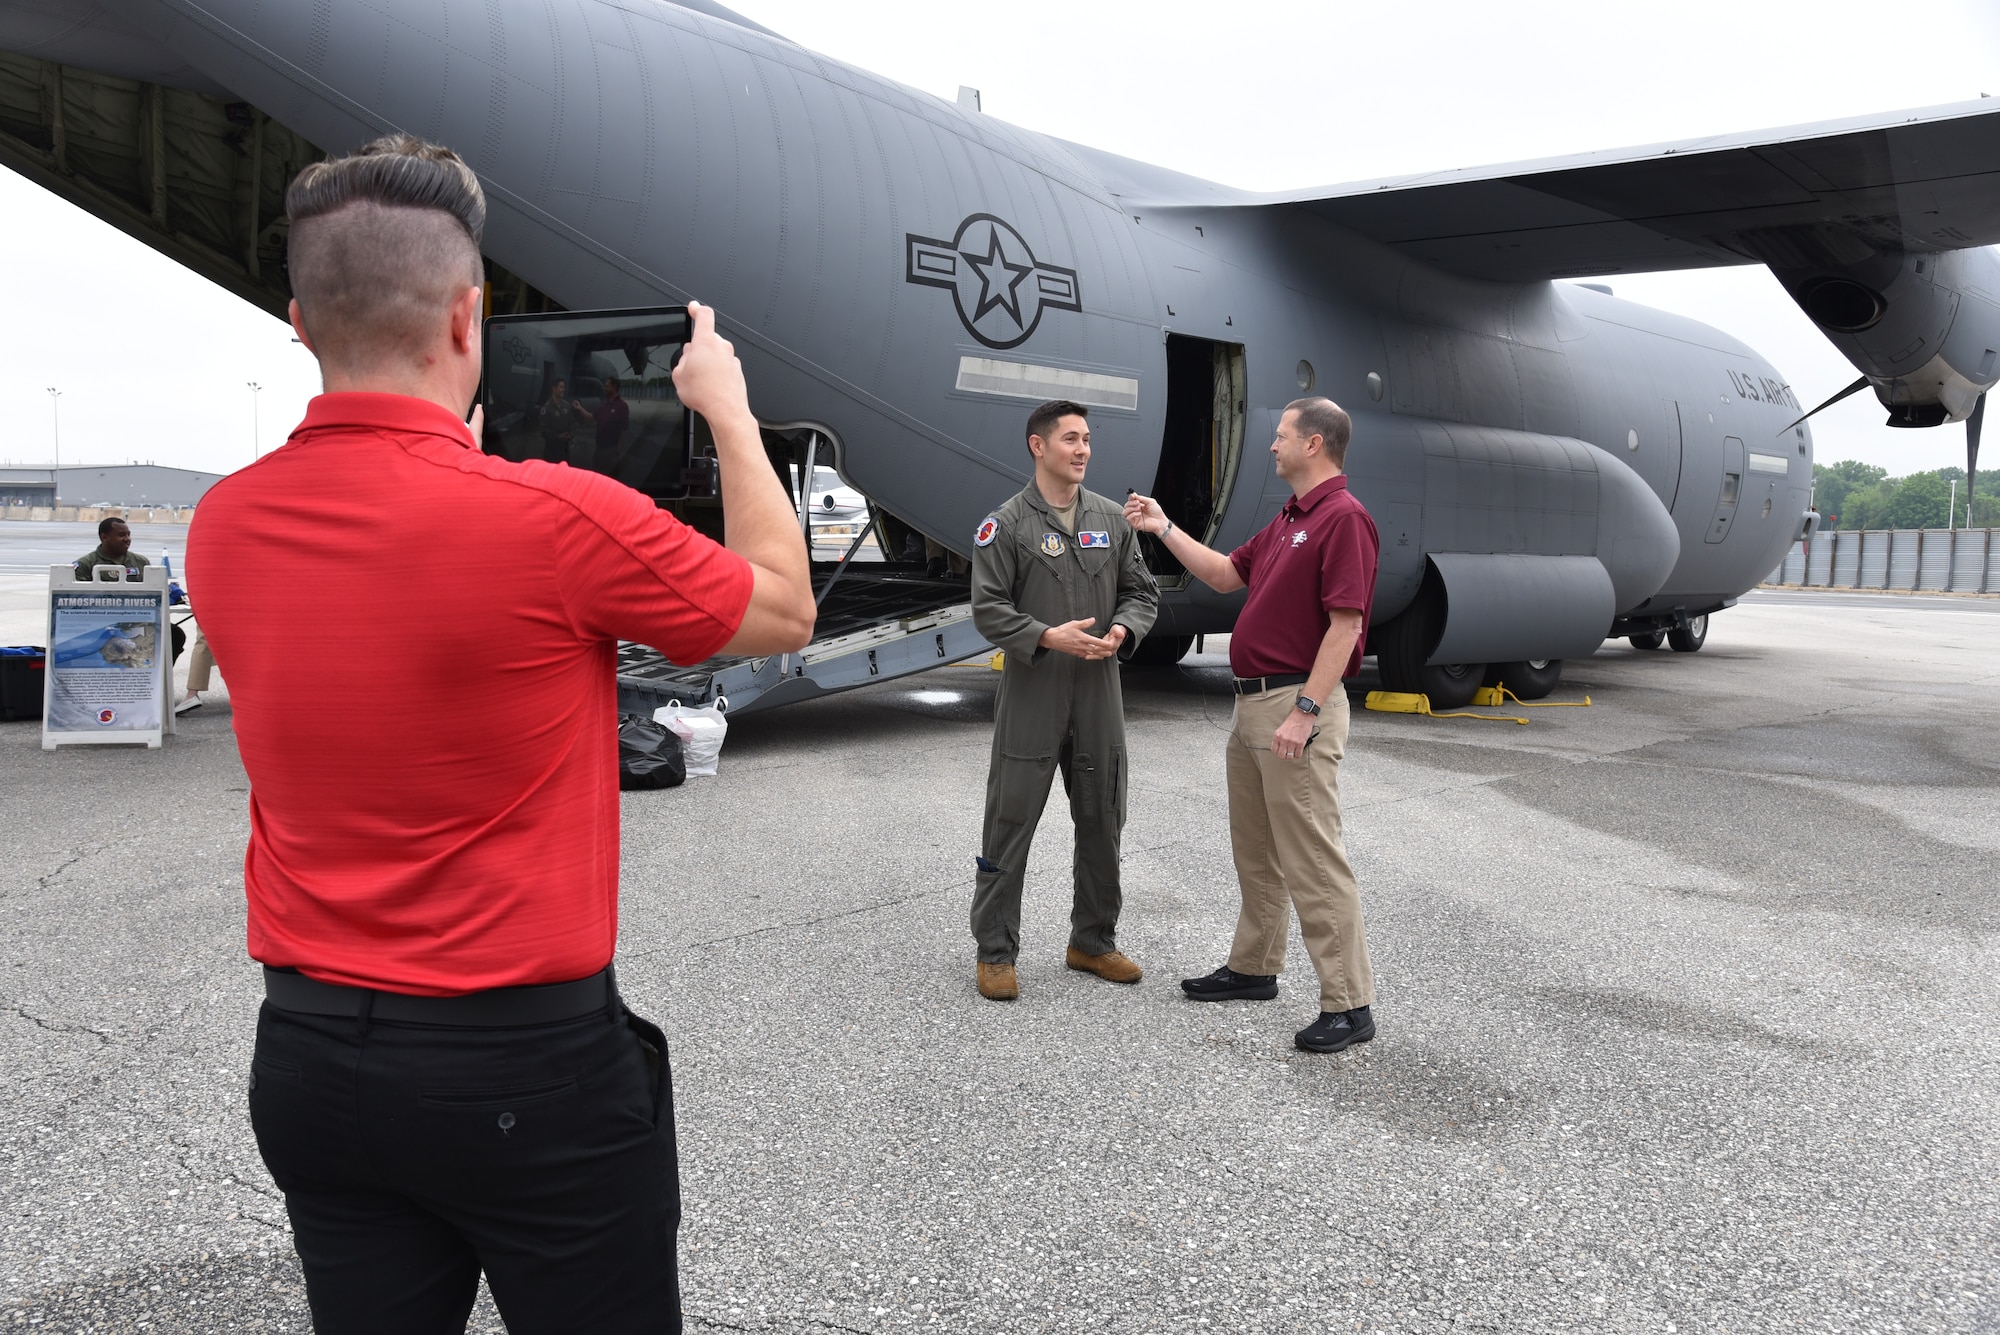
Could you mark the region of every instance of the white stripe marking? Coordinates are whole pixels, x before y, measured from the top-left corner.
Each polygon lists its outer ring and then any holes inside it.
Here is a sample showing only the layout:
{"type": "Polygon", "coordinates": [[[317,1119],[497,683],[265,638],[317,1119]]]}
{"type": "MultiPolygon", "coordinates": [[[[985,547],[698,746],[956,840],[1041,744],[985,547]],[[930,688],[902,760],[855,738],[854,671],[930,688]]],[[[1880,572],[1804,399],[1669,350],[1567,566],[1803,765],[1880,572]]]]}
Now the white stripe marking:
{"type": "Polygon", "coordinates": [[[1136,410],[1138,406],[1138,379],[986,358],[961,356],[955,386],[959,391],[1036,400],[1064,398],[1095,407],[1136,410]]]}

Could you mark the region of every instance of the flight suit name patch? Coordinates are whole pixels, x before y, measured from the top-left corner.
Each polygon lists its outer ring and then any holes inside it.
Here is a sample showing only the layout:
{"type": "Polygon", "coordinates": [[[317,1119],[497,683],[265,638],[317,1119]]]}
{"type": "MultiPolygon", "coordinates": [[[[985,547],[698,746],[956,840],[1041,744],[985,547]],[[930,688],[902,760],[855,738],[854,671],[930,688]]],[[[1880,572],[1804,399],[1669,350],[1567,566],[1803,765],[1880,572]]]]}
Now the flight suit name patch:
{"type": "Polygon", "coordinates": [[[1109,531],[1083,531],[1076,534],[1077,546],[1082,549],[1105,548],[1111,546],[1109,531]]]}
{"type": "Polygon", "coordinates": [[[1040,544],[1040,548],[1043,553],[1051,557],[1059,557],[1065,552],[1066,546],[1062,536],[1054,532],[1045,532],[1040,544]]]}

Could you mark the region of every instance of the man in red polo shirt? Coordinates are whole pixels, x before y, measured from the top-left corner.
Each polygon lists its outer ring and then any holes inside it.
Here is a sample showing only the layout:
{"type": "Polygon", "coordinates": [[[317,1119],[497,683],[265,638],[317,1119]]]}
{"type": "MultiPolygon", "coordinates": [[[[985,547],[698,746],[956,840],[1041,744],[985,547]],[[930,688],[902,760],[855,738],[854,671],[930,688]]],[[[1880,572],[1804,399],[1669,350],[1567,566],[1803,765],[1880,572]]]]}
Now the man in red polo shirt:
{"type": "Polygon", "coordinates": [[[1342,468],[1352,429],[1348,414],[1328,399],[1311,397],[1287,405],[1271,446],[1276,473],[1295,493],[1266,529],[1226,556],[1171,523],[1155,499],[1133,495],[1126,504],[1132,526],[1159,535],[1186,568],[1218,592],[1249,591],[1230,640],[1237,699],[1227,758],[1231,835],[1241,894],[1239,922],[1227,965],[1181,986],[1196,1001],[1275,998],[1293,906],[1320,982],[1321,1014],[1294,1038],[1301,1050],[1331,1053],[1374,1038],[1373,985],[1357,888],[1341,839],[1336,773],[1348,736],[1349,710],[1341,679],[1359,672],[1375,581],[1379,543],[1373,519],[1349,491],[1342,468]]]}
{"type": "Polygon", "coordinates": [[[267,967],[249,1090],[258,1147],[285,1197],[319,1332],[462,1330],[482,1270],[512,1331],[678,1331],[678,1176],[665,1037],[621,1002],[613,978],[619,843],[614,650],[619,639],[642,641],[687,664],[726,650],[759,655],[802,648],[814,623],[808,564],[789,498],[766,460],[738,362],[701,307],[673,380],[684,404],[710,422],[719,456],[727,542],[717,546],[612,479],[563,466],[485,456],[463,417],[479,382],[484,198],[475,176],[450,151],[401,135],[305,169],[287,192],[292,325],[320,362],[325,388],[286,445],[211,489],[189,534],[189,564],[202,571],[204,629],[230,682],[236,739],[251,786],[246,880],[250,953],[267,967]],[[471,516],[505,543],[455,547],[433,541],[441,516],[471,516]],[[354,661],[371,663],[384,689],[360,708],[349,686],[354,661]]]}

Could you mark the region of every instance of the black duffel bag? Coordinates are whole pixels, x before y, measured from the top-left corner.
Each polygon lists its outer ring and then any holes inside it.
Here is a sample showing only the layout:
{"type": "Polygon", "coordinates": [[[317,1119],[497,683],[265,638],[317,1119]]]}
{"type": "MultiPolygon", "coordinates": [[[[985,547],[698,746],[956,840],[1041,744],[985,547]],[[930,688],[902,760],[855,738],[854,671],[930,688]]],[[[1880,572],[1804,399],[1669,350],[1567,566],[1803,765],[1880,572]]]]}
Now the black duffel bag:
{"type": "Polygon", "coordinates": [[[619,719],[619,766],[621,791],[676,787],[685,782],[686,768],[681,741],[673,732],[643,714],[620,714],[619,719]]]}

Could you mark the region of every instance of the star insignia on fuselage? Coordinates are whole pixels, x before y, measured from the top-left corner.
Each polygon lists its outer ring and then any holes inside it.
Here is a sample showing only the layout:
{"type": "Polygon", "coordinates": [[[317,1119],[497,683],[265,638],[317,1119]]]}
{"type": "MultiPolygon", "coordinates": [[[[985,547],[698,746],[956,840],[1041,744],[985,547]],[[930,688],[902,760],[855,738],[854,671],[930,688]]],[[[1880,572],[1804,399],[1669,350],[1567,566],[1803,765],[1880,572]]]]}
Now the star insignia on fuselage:
{"type": "Polygon", "coordinates": [[[1028,340],[1036,331],[1046,311],[1082,312],[1077,271],[1037,259],[1028,241],[1008,223],[992,214],[978,213],[965,217],[950,240],[906,234],[906,282],[952,291],[955,310],[966,332],[985,346],[998,349],[1014,348],[1028,340]]]}
{"type": "Polygon", "coordinates": [[[1018,286],[1034,271],[1033,263],[1019,264],[1007,258],[999,228],[990,229],[988,252],[983,256],[961,250],[960,255],[980,279],[981,291],[973,317],[975,324],[994,308],[1004,309],[1017,326],[1023,324],[1017,293],[1018,286]]]}

